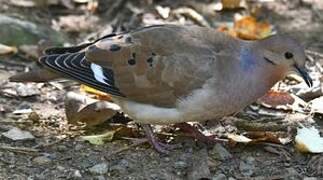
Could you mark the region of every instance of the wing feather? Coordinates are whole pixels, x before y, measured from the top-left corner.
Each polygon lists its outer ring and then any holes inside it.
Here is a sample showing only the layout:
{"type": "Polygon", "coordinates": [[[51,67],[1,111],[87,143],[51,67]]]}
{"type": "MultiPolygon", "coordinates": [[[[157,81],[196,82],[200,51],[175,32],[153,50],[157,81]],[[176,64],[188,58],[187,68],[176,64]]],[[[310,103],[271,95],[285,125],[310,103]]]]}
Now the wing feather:
{"type": "Polygon", "coordinates": [[[89,86],[99,90],[105,92],[118,96],[124,96],[119,90],[118,88],[114,86],[113,77],[112,71],[102,68],[104,82],[99,81],[95,76],[95,73],[91,67],[91,64],[93,67],[93,63],[86,61],[85,52],[80,52],[78,53],[68,53],[62,54],[46,55],[41,57],[39,61],[43,64],[56,71],[66,76],[74,79],[89,86]]]}

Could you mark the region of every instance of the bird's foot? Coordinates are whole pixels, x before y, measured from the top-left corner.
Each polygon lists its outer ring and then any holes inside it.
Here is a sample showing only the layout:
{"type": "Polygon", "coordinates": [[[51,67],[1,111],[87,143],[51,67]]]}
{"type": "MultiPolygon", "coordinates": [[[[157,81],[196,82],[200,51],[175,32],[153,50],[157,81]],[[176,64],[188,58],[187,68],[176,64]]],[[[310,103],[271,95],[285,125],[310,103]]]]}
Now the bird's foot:
{"type": "Polygon", "coordinates": [[[219,139],[217,139],[214,135],[208,136],[205,135],[195,127],[187,123],[177,123],[179,124],[175,124],[175,128],[176,127],[183,131],[188,135],[204,143],[212,145],[213,143],[213,145],[217,143],[224,142],[219,139]]]}
{"type": "Polygon", "coordinates": [[[145,132],[147,138],[150,144],[154,147],[157,152],[164,154],[168,154],[170,151],[171,150],[181,147],[181,145],[179,144],[171,144],[163,143],[158,140],[153,133],[153,131],[150,125],[146,124],[142,125],[142,126],[145,132]]]}

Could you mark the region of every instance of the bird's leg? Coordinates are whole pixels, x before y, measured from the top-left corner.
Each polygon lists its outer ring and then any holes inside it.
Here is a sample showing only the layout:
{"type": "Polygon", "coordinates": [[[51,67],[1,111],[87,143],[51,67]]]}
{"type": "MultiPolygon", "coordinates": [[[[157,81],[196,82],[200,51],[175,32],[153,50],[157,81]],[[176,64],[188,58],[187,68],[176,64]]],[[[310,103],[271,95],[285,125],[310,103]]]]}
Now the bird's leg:
{"type": "Polygon", "coordinates": [[[215,138],[215,137],[211,135],[212,136],[207,136],[205,135],[201,132],[195,127],[189,124],[184,122],[185,123],[181,123],[175,124],[175,128],[176,127],[188,134],[190,136],[204,143],[209,144],[213,144],[221,142],[220,140],[215,138]]]}
{"type": "Polygon", "coordinates": [[[149,141],[150,144],[160,153],[168,154],[170,152],[168,151],[179,147],[179,145],[172,145],[160,142],[156,137],[153,132],[151,125],[147,124],[143,124],[142,126],[145,132],[146,136],[149,141]]]}

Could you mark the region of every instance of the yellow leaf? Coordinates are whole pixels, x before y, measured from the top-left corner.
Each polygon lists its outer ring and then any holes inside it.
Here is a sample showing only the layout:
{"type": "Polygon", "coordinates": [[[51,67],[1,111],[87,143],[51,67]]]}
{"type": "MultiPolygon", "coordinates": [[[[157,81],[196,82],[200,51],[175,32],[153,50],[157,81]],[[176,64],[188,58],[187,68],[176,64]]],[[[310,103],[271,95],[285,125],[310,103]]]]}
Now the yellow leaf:
{"type": "Polygon", "coordinates": [[[82,84],[80,87],[80,89],[83,93],[84,92],[91,94],[94,94],[96,99],[110,101],[112,100],[110,95],[101,91],[95,89],[88,86],[82,84]]]}
{"type": "Polygon", "coordinates": [[[114,130],[110,130],[105,132],[105,133],[98,135],[81,136],[82,139],[87,141],[92,144],[97,145],[101,145],[105,143],[103,142],[109,141],[109,142],[113,140],[114,137],[116,132],[120,131],[123,128],[121,127],[118,128],[114,130]]]}

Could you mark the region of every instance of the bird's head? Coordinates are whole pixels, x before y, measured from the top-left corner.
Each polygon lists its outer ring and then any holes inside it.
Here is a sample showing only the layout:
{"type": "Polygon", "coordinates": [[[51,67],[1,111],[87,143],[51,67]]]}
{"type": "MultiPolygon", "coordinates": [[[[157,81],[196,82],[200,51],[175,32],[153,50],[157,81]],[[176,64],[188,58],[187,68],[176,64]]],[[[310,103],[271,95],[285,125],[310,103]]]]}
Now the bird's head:
{"type": "Polygon", "coordinates": [[[260,41],[260,45],[264,46],[263,51],[264,60],[271,64],[272,66],[276,66],[283,69],[287,72],[295,72],[301,76],[309,87],[311,87],[313,83],[305,68],[305,63],[306,59],[304,47],[298,42],[294,39],[286,35],[274,35],[270,37],[260,41]]]}

